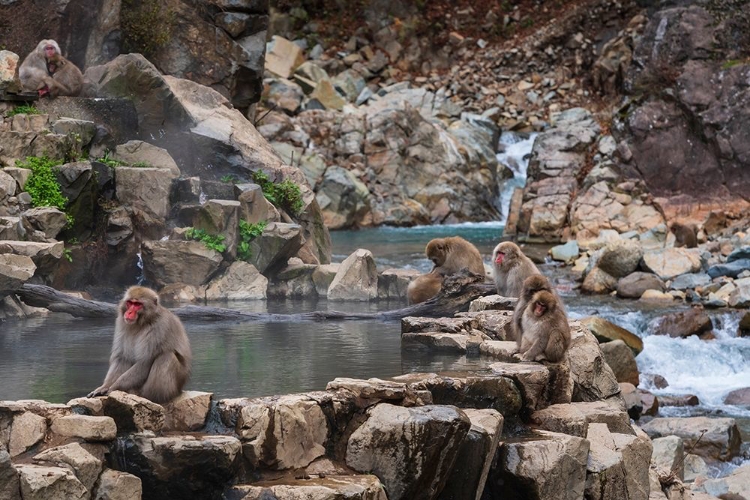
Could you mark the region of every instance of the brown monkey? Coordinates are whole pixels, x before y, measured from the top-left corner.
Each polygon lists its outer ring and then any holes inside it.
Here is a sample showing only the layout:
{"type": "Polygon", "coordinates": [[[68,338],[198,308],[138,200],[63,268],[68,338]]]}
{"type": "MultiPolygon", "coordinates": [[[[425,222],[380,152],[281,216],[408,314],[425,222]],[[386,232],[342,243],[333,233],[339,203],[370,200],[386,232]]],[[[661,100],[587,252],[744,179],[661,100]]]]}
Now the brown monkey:
{"type": "Polygon", "coordinates": [[[443,276],[438,270],[433,270],[432,272],[418,276],[417,278],[410,282],[407,288],[407,297],[409,305],[424,302],[433,297],[439,293],[441,289],[443,281],[443,276]]]}
{"type": "Polygon", "coordinates": [[[559,299],[553,293],[543,290],[535,293],[522,314],[522,336],[517,341],[522,361],[537,361],[545,359],[551,362],[558,362],[563,359],[571,341],[571,336],[567,317],[559,299]]]}
{"type": "Polygon", "coordinates": [[[484,266],[481,255],[477,249],[473,244],[458,236],[453,237],[437,238],[432,240],[427,244],[425,252],[426,256],[434,263],[434,269],[438,270],[444,276],[450,275],[456,273],[462,269],[467,267],[470,272],[484,276],[485,272],[484,266]]]}
{"type": "Polygon", "coordinates": [[[554,293],[552,286],[548,279],[544,276],[540,274],[533,274],[524,280],[521,294],[514,310],[512,328],[513,339],[518,341],[522,336],[523,331],[522,326],[522,318],[527,306],[537,292],[544,291],[554,293]]]}
{"type": "Polygon", "coordinates": [[[697,246],[697,227],[693,224],[685,224],[675,221],[671,225],[671,229],[675,236],[675,248],[681,247],[694,248],[697,246]]]}
{"type": "Polygon", "coordinates": [[[511,242],[502,242],[495,247],[492,258],[493,262],[494,276],[498,294],[507,297],[519,297],[523,287],[523,283],[526,278],[534,274],[540,274],[539,270],[533,262],[523,254],[520,248],[515,244],[511,242]]]}
{"type": "Polygon", "coordinates": [[[59,46],[56,41],[49,39],[40,41],[36,48],[24,60],[19,69],[19,75],[23,88],[28,91],[37,91],[40,97],[49,94],[53,96],[60,95],[78,95],[82,89],[83,76],[77,67],[62,56],[59,46]],[[55,73],[62,72],[60,76],[56,78],[55,73]]]}
{"type": "Polygon", "coordinates": [[[135,394],[161,404],[169,401],[179,395],[190,375],[192,355],[188,338],[180,321],[174,314],[159,304],[158,295],[152,290],[138,285],[128,289],[119,305],[109,369],[102,385],[90,393],[88,397],[105,395],[112,391],[119,390],[135,394]]]}
{"type": "Polygon", "coordinates": [[[48,84],[51,97],[57,97],[58,95],[67,96],[78,96],[83,86],[83,75],[77,66],[58,53],[47,59],[48,72],[52,75],[53,84],[48,84]]]}

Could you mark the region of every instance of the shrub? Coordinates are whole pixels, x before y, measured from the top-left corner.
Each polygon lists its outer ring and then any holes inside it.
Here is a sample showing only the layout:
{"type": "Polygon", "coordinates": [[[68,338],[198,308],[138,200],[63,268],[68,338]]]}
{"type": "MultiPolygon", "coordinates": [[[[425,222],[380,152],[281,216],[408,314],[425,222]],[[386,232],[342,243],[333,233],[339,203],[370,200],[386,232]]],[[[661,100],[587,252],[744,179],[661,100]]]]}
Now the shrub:
{"type": "Polygon", "coordinates": [[[40,114],[42,113],[33,106],[29,105],[21,105],[7,112],[5,116],[10,117],[20,114],[26,114],[31,115],[40,114]]]}
{"type": "Polygon", "coordinates": [[[237,257],[242,260],[247,261],[251,258],[250,242],[255,238],[261,235],[267,225],[267,221],[263,221],[256,223],[249,223],[243,220],[241,220],[239,224],[239,232],[240,240],[238,244],[237,257]]]}
{"type": "Polygon", "coordinates": [[[46,155],[43,157],[27,157],[25,162],[17,161],[16,166],[22,168],[30,169],[32,173],[25,186],[25,190],[29,193],[32,199],[32,205],[35,207],[56,207],[61,210],[64,211],[68,201],[66,197],[62,195],[61,188],[51,167],[61,164],[61,161],[49,159],[46,155]]]}
{"type": "Polygon", "coordinates": [[[122,26],[124,52],[138,52],[147,57],[171,40],[175,16],[173,10],[158,0],[123,0],[121,12],[121,28],[122,26]]]}
{"type": "Polygon", "coordinates": [[[200,241],[208,248],[216,251],[222,253],[226,250],[226,246],[223,242],[225,238],[223,235],[210,235],[204,230],[190,227],[185,233],[185,236],[189,239],[200,241]]]}
{"type": "Polygon", "coordinates": [[[294,215],[299,215],[304,208],[301,191],[300,187],[292,181],[287,179],[279,183],[275,183],[271,182],[267,174],[261,171],[257,171],[253,173],[253,179],[261,188],[265,197],[276,206],[284,209],[294,215]]]}

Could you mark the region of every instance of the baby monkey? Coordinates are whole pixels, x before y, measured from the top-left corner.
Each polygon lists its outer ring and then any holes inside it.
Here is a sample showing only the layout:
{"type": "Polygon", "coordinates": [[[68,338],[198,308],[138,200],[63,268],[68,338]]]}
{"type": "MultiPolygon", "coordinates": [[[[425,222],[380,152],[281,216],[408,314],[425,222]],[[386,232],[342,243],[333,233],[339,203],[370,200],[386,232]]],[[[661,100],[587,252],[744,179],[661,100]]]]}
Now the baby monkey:
{"type": "MultiPolygon", "coordinates": [[[[516,333],[518,346],[522,361],[535,361],[546,360],[552,362],[558,362],[564,359],[566,352],[570,345],[571,335],[566,314],[559,298],[552,291],[542,290],[534,293],[525,308],[521,313],[521,331],[516,333]]],[[[515,314],[519,313],[518,308],[514,314],[514,324],[515,322],[515,314]]]]}

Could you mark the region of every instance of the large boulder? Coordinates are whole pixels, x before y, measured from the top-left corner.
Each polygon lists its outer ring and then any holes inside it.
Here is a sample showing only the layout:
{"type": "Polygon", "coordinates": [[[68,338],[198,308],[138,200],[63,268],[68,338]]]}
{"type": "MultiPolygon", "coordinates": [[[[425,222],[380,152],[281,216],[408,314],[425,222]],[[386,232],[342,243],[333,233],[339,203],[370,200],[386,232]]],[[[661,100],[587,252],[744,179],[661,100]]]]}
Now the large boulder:
{"type": "Polygon", "coordinates": [[[601,349],[605,359],[615,375],[618,382],[625,382],[633,384],[635,386],[639,386],[639,373],[633,352],[622,340],[615,340],[601,345],[601,349]]]}
{"type": "Polygon", "coordinates": [[[178,176],[181,173],[176,163],[166,150],[143,141],[135,140],[131,140],[124,144],[118,145],[110,156],[111,158],[125,163],[130,166],[147,165],[154,168],[163,168],[169,170],[178,176]]]}
{"type": "Polygon", "coordinates": [[[29,256],[9,254],[5,254],[0,254],[0,297],[3,297],[15,291],[24,283],[32,278],[37,267],[29,256]]]}
{"type": "Polygon", "coordinates": [[[653,290],[664,291],[666,286],[663,280],[654,274],[641,272],[635,272],[618,280],[616,289],[618,297],[637,299],[641,297],[646,290],[653,290]]]}
{"type": "Polygon", "coordinates": [[[649,324],[649,329],[652,333],[660,335],[668,335],[675,338],[680,337],[686,338],[692,335],[699,335],[710,333],[713,328],[713,323],[709,315],[701,308],[692,308],[681,312],[671,313],[659,318],[652,320],[649,324]]]}
{"type": "Polygon", "coordinates": [[[15,465],[20,481],[22,498],[26,500],[71,499],[84,499],[88,492],[86,488],[76,477],[69,467],[62,467],[22,464],[15,465]]]}
{"type": "Polygon", "coordinates": [[[78,443],[72,443],[67,445],[50,448],[34,456],[35,463],[44,462],[48,462],[51,464],[66,464],[72,468],[78,479],[88,491],[92,491],[93,487],[98,479],[103,467],[103,462],[85,449],[78,443]]]}
{"type": "Polygon", "coordinates": [[[209,282],[206,288],[205,295],[206,300],[234,300],[267,299],[268,279],[264,276],[251,264],[240,261],[235,261],[230,266],[220,277],[216,278],[209,282]]]}
{"type": "Polygon", "coordinates": [[[174,283],[182,283],[190,285],[201,285],[207,282],[218,269],[223,259],[221,254],[215,250],[209,248],[202,242],[192,241],[164,240],[166,241],[147,241],[142,244],[142,253],[144,274],[148,280],[160,287],[174,283]]]}
{"type": "Polygon", "coordinates": [[[573,401],[597,401],[606,399],[619,393],[620,389],[616,378],[603,356],[598,342],[594,336],[587,328],[583,327],[575,322],[571,322],[571,331],[572,339],[568,354],[572,378],[574,382],[573,401]]]}
{"type": "MultiPolygon", "coordinates": [[[[57,269],[63,254],[64,246],[63,242],[44,243],[21,241],[4,240],[0,242],[0,255],[5,254],[13,254],[30,257],[36,267],[34,277],[40,281],[47,282],[51,281],[57,269]]],[[[25,266],[28,264],[19,264],[25,266]]]]}
{"type": "Polygon", "coordinates": [[[227,256],[234,257],[237,251],[237,245],[239,241],[239,227],[240,201],[217,199],[219,200],[208,200],[202,205],[193,218],[193,227],[204,230],[211,235],[220,235],[224,237],[222,243],[226,246],[227,256]]]}
{"type": "Polygon", "coordinates": [[[372,473],[378,476],[384,484],[389,500],[423,499],[428,500],[435,499],[447,480],[461,445],[471,426],[469,419],[460,409],[449,406],[427,406],[407,408],[381,403],[368,411],[368,418],[350,437],[347,445],[346,462],[348,466],[360,472],[372,473]]]}
{"type": "Polygon", "coordinates": [[[643,342],[638,336],[623,328],[599,317],[592,316],[581,320],[581,324],[587,327],[596,338],[602,343],[618,340],[623,341],[633,352],[636,355],[643,350],[643,342]]]}
{"type": "Polygon", "coordinates": [[[378,298],[378,276],[375,262],[371,252],[364,249],[359,249],[344,260],[329,287],[327,295],[329,300],[354,300],[363,301],[374,300],[378,298]]]}
{"type": "Polygon", "coordinates": [[[655,274],[663,280],[669,280],[686,273],[695,273],[701,269],[701,260],[699,255],[696,251],[683,248],[668,248],[663,250],[649,251],[644,254],[642,263],[645,269],[655,274]]]}
{"type": "Polygon", "coordinates": [[[665,436],[677,436],[683,439],[687,448],[693,450],[690,452],[707,459],[727,461],[738,455],[740,450],[741,439],[738,426],[733,418],[688,417],[686,418],[655,418],[643,426],[643,430],[653,439],[665,436]]]}
{"type": "Polygon", "coordinates": [[[251,254],[249,262],[256,267],[259,272],[268,275],[276,272],[285,265],[290,258],[298,254],[304,244],[301,225],[275,222],[267,225],[260,236],[250,241],[250,250],[251,254]]]}
{"type": "Polygon", "coordinates": [[[115,168],[116,192],[117,199],[123,204],[142,211],[151,217],[160,220],[166,219],[171,207],[169,199],[173,181],[179,175],[167,168],[137,167],[122,167],[115,168]]]}

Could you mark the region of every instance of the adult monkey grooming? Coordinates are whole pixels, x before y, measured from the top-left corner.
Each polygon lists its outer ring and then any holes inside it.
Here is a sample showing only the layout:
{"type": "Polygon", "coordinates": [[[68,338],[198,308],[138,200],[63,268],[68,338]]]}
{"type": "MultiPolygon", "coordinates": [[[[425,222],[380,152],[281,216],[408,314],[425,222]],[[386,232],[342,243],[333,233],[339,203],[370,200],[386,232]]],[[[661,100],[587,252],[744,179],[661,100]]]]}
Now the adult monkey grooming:
{"type": "Polygon", "coordinates": [[[88,397],[104,395],[116,390],[128,392],[161,404],[168,402],[180,394],[190,375],[192,355],[188,338],[180,321],[174,314],[159,304],[157,294],[152,290],[138,285],[128,289],[119,305],[109,369],[102,385],[90,393],[88,397]]]}
{"type": "Polygon", "coordinates": [[[543,290],[535,293],[523,312],[521,321],[523,333],[517,340],[522,361],[534,361],[547,360],[551,362],[558,362],[563,359],[571,341],[571,337],[568,320],[559,298],[550,292],[543,290]]]}
{"type": "Polygon", "coordinates": [[[483,276],[485,275],[485,270],[481,255],[477,249],[473,244],[458,236],[453,237],[437,238],[432,240],[427,244],[425,252],[426,256],[434,263],[434,270],[438,270],[442,275],[447,276],[455,273],[464,268],[468,268],[470,272],[483,276]]]}
{"type": "Polygon", "coordinates": [[[40,97],[50,94],[52,96],[62,95],[75,96],[80,93],[83,82],[83,77],[79,69],[72,63],[63,57],[56,41],[49,39],[40,41],[35,49],[24,60],[19,69],[19,77],[25,90],[38,92],[40,97]]]}
{"type": "Polygon", "coordinates": [[[523,283],[526,278],[534,274],[541,274],[538,269],[532,261],[522,253],[521,249],[515,244],[511,242],[502,242],[495,247],[492,258],[493,262],[494,276],[498,294],[507,297],[519,297],[523,287],[523,283]]]}

